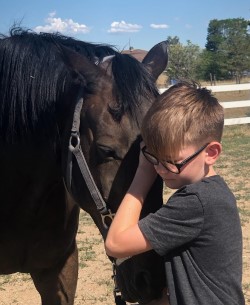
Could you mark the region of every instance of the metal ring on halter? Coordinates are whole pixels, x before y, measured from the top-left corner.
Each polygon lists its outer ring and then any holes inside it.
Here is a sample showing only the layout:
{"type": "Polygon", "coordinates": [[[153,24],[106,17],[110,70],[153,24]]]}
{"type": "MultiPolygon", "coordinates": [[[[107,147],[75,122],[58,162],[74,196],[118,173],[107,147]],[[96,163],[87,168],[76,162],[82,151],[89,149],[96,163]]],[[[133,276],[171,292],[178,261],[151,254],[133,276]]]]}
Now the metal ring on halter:
{"type": "Polygon", "coordinates": [[[73,152],[77,149],[79,148],[80,144],[80,138],[78,134],[76,133],[71,133],[71,135],[69,141],[69,149],[72,153],[73,152]]]}
{"type": "Polygon", "coordinates": [[[105,229],[109,229],[110,226],[114,218],[115,214],[116,213],[112,213],[110,209],[108,209],[108,213],[106,214],[101,214],[102,221],[103,225],[105,228],[105,229]]]}

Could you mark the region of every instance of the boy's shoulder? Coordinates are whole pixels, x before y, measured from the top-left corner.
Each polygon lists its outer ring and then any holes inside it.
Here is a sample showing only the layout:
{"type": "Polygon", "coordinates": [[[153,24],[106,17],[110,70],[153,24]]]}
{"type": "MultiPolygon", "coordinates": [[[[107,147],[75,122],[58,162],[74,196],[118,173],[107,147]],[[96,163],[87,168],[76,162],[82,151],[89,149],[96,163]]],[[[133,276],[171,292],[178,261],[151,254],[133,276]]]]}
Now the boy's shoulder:
{"type": "Polygon", "coordinates": [[[219,175],[213,175],[215,176],[206,177],[195,183],[184,186],[183,189],[178,190],[181,191],[185,191],[187,192],[196,191],[194,192],[198,191],[203,190],[201,191],[211,190],[211,188],[215,190],[216,189],[220,189],[223,191],[227,192],[231,192],[227,184],[223,178],[219,175]]]}
{"type": "Polygon", "coordinates": [[[224,203],[226,202],[235,205],[236,203],[235,197],[225,181],[221,176],[217,175],[213,176],[212,176],[204,178],[200,181],[186,186],[181,190],[182,189],[178,190],[187,194],[194,194],[198,197],[202,204],[203,205],[209,204],[212,203],[224,203]]]}
{"type": "Polygon", "coordinates": [[[215,186],[216,184],[219,187],[227,187],[227,183],[225,181],[222,176],[218,175],[212,175],[214,176],[205,177],[198,182],[196,183],[200,183],[205,185],[208,184],[208,185],[210,184],[215,186]]]}

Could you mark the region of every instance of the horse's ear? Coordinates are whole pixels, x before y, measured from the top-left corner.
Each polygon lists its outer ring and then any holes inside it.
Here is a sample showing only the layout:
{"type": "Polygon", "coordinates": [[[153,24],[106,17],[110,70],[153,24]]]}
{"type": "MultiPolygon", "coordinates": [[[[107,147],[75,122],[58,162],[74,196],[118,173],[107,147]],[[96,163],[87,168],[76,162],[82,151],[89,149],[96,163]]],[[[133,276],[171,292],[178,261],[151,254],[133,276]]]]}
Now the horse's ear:
{"type": "Polygon", "coordinates": [[[79,74],[83,76],[88,80],[86,81],[91,81],[91,78],[96,79],[100,73],[100,69],[97,65],[93,63],[85,56],[67,47],[63,46],[59,45],[61,46],[57,46],[64,62],[67,67],[72,71],[72,75],[79,75],[79,74]]]}
{"type": "Polygon", "coordinates": [[[152,48],[150,50],[145,57],[142,62],[147,68],[150,72],[155,80],[156,81],[160,74],[164,71],[167,66],[168,60],[168,51],[167,49],[168,45],[167,41],[164,41],[157,44],[152,48]]]}
{"type": "Polygon", "coordinates": [[[108,55],[110,56],[105,56],[102,60],[98,65],[100,68],[104,70],[107,75],[111,76],[112,74],[112,70],[111,66],[112,64],[112,60],[115,55],[108,55]]]}

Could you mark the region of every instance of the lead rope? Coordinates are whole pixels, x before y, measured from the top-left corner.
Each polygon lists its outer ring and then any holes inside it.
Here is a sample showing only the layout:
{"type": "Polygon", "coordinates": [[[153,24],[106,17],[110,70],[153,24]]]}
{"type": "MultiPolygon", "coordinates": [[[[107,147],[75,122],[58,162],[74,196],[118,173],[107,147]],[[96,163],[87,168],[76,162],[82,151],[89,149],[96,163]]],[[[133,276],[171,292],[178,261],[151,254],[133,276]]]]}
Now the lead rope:
{"type": "Polygon", "coordinates": [[[115,302],[116,305],[126,305],[126,303],[122,298],[122,296],[117,284],[116,273],[116,264],[115,259],[112,259],[113,272],[113,276],[112,276],[114,283],[114,289],[113,291],[115,302]]]}
{"type": "MultiPolygon", "coordinates": [[[[75,109],[74,114],[69,142],[68,153],[67,166],[66,177],[65,181],[66,187],[69,193],[74,197],[72,190],[72,171],[73,163],[72,154],[74,155],[77,161],[80,170],[84,180],[93,199],[101,216],[103,225],[105,229],[109,229],[106,221],[108,218],[111,222],[113,220],[114,214],[107,208],[106,204],[101,195],[90,172],[90,171],[80,145],[80,134],[79,130],[80,126],[80,115],[83,103],[83,98],[80,98],[77,102],[75,109]]],[[[116,305],[126,305],[126,302],[122,298],[122,296],[117,284],[116,275],[116,263],[114,259],[112,259],[113,274],[112,276],[114,283],[114,288],[113,292],[116,305]]]]}

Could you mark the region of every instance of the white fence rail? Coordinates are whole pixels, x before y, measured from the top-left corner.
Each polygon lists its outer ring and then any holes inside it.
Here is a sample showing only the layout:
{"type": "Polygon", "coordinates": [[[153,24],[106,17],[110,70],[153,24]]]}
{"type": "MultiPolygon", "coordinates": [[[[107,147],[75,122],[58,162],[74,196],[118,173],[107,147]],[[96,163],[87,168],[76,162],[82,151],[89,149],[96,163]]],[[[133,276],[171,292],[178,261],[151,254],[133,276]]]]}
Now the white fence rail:
{"type": "MultiPolygon", "coordinates": [[[[211,90],[213,92],[220,92],[235,91],[239,91],[248,90],[249,92],[249,99],[250,97],[250,84],[236,84],[234,85],[229,85],[211,86],[207,86],[207,89],[211,90]]],[[[244,100],[240,101],[237,101],[221,102],[221,105],[225,108],[233,108],[250,107],[250,100],[244,100]]],[[[225,119],[225,125],[249,124],[250,122],[250,117],[243,117],[241,118],[233,118],[225,119]]],[[[159,92],[162,93],[168,89],[169,88],[163,88],[159,89],[159,92]]]]}

